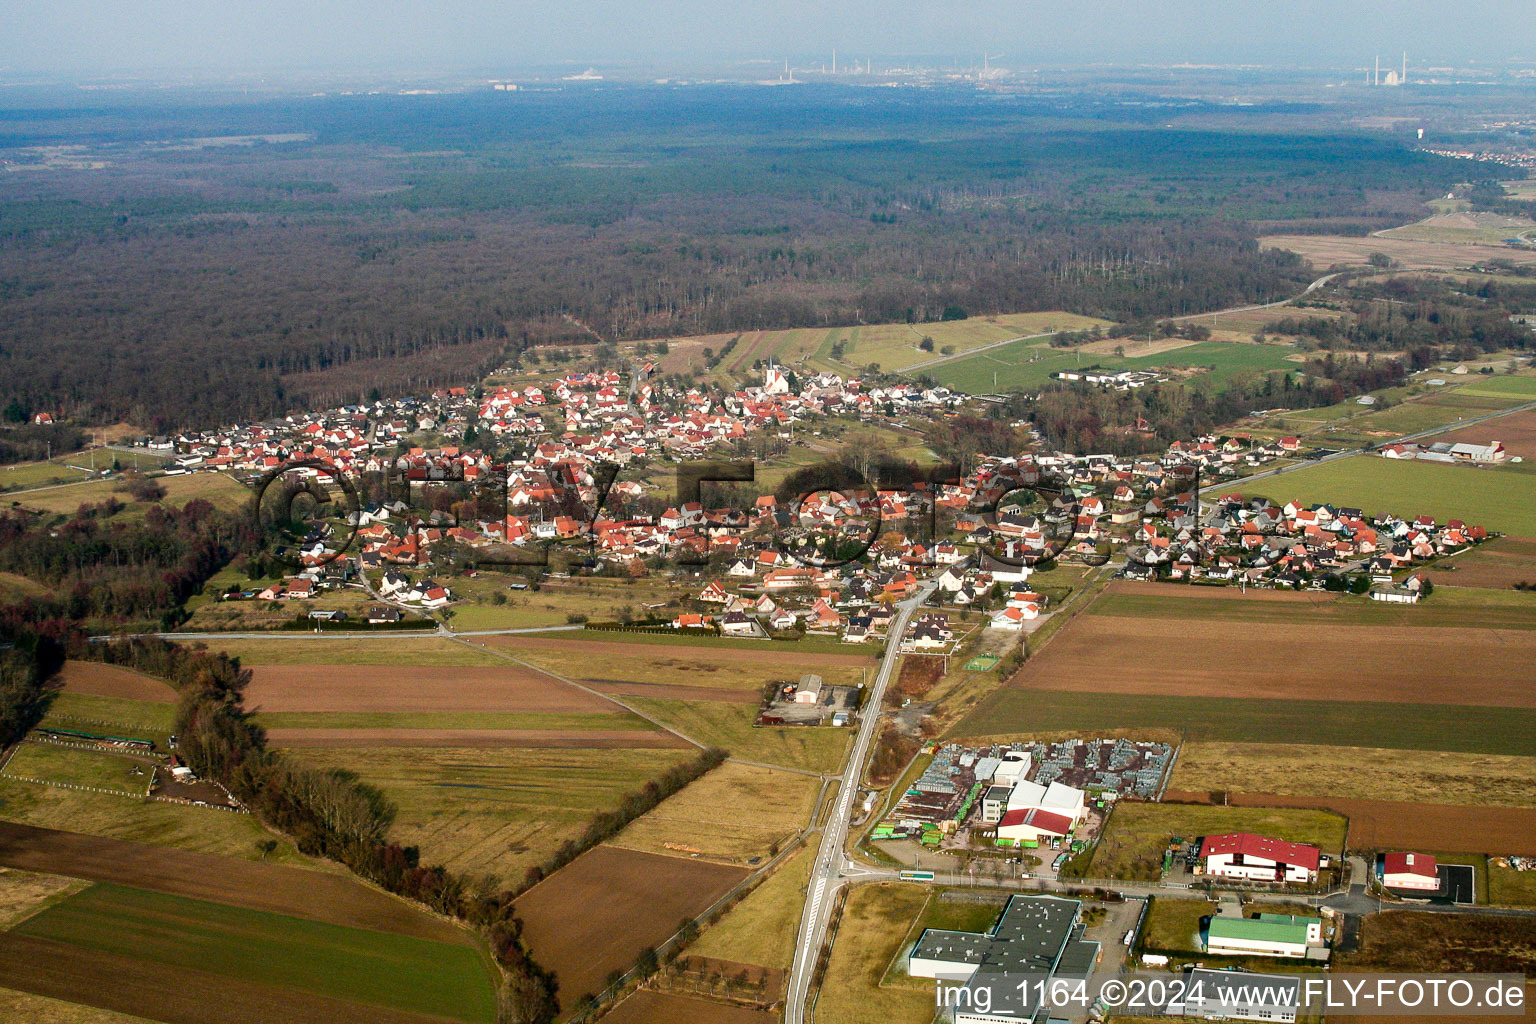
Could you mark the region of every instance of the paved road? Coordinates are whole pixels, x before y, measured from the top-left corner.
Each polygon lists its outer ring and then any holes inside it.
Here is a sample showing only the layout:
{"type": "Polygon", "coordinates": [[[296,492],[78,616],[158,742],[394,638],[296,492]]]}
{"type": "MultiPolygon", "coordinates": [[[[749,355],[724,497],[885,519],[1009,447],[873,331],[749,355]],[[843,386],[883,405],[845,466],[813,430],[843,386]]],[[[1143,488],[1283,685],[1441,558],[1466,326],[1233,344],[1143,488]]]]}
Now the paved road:
{"type": "Polygon", "coordinates": [[[897,615],[888,628],[885,654],[865,702],[858,731],[836,799],[825,826],[807,894],[794,957],[787,985],[785,1024],[802,1024],[819,953],[825,940],[833,906],[843,885],[844,847],[863,772],[881,716],[883,695],[900,659],[900,639],[914,610],[925,601],[937,584],[927,583],[916,595],[899,604],[897,615]]]}
{"type": "MultiPolygon", "coordinates": [[[[1183,322],[1218,316],[1280,307],[1308,295],[1339,275],[1335,272],[1314,280],[1298,295],[1274,302],[1236,307],[1210,312],[1184,315],[1167,318],[1170,322],[1183,322]]],[[[947,356],[938,357],[910,365],[893,372],[906,375],[934,366],[969,357],[1019,342],[1051,337],[1058,332],[1053,331],[1011,338],[947,356]]]]}

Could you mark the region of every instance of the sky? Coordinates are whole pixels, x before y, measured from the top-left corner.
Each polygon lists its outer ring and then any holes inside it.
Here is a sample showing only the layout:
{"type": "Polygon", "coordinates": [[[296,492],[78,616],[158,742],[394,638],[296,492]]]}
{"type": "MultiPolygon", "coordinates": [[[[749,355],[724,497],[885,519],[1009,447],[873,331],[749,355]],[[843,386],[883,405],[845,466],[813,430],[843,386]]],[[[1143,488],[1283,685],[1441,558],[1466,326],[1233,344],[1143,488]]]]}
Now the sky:
{"type": "Polygon", "coordinates": [[[281,0],[0,0],[0,72],[84,76],[124,72],[421,72],[507,70],[577,63],[677,66],[753,58],[819,60],[836,48],[843,60],[914,55],[966,58],[986,51],[1004,66],[1097,62],[1173,62],[1364,66],[1377,54],[1430,64],[1475,60],[1536,59],[1536,0],[915,0],[281,0]]]}

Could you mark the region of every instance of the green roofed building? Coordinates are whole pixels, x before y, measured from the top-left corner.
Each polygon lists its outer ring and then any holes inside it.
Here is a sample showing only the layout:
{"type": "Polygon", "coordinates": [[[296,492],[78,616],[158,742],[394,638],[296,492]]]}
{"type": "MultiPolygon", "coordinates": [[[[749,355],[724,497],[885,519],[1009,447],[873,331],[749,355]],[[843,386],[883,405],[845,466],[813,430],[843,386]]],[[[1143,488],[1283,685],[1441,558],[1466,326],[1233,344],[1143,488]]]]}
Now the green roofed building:
{"type": "Polygon", "coordinates": [[[1278,956],[1305,958],[1309,947],[1322,945],[1322,922],[1320,918],[1266,913],[1253,918],[1224,915],[1211,917],[1207,932],[1206,951],[1213,954],[1278,956]]]}

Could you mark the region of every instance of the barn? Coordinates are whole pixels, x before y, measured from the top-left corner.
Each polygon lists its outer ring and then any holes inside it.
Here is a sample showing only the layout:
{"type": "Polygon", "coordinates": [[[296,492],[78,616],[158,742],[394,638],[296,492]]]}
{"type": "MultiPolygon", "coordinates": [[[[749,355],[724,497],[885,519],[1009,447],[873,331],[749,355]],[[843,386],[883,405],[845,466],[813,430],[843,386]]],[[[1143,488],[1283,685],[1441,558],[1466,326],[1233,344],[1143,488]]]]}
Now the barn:
{"type": "Polygon", "coordinates": [[[1440,888],[1436,858],[1432,856],[1410,852],[1392,852],[1385,855],[1383,862],[1383,884],[1386,888],[1424,892],[1434,892],[1440,888]]]}
{"type": "Polygon", "coordinates": [[[1321,858],[1320,849],[1306,844],[1292,843],[1247,833],[1231,833],[1204,837],[1199,854],[1205,863],[1205,872],[1212,876],[1263,882],[1305,883],[1316,880],[1321,858]]]}

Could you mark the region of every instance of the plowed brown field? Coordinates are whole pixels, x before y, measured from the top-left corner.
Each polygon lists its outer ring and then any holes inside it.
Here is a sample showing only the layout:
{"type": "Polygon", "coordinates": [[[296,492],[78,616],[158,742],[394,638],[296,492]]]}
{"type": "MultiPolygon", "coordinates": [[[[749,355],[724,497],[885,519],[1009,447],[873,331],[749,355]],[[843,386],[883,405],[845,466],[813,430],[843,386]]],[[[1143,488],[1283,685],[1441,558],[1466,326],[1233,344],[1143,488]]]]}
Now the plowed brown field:
{"type": "Polygon", "coordinates": [[[523,937],[532,957],[542,966],[558,973],[560,1005],[568,1012],[582,995],[599,991],[608,972],[630,968],[645,948],[656,946],[674,933],[682,919],[697,915],[749,873],[745,868],[599,846],[584,854],[518,898],[515,906],[524,924],[523,937]]]}
{"type": "Polygon", "coordinates": [[[773,1024],[779,1019],[777,1015],[762,1011],[710,1001],[641,989],[628,997],[603,1018],[604,1024],[773,1024]]]}
{"type": "Polygon", "coordinates": [[[1438,586],[1508,589],[1519,583],[1536,583],[1536,541],[1522,538],[1504,537],[1488,541],[1474,549],[1439,562],[1428,571],[1429,578],[1438,586]]]}
{"type": "Polygon", "coordinates": [[[1428,439],[1424,443],[1437,442],[1483,444],[1489,444],[1495,441],[1500,441],[1511,456],[1519,456],[1526,460],[1536,459],[1536,410],[1526,410],[1467,427],[1428,439]]]}
{"type": "Polygon", "coordinates": [[[254,711],[362,712],[386,709],[393,712],[492,711],[550,712],[613,711],[613,704],[562,683],[542,673],[514,665],[453,667],[400,665],[374,666],[303,664],[255,666],[252,681],[246,692],[245,707],[254,711]]]}
{"type": "Polygon", "coordinates": [[[454,943],[471,941],[463,930],[392,897],[344,877],[312,871],[175,850],[95,836],[0,821],[0,864],[20,869],[112,883],[354,927],[454,943]]]}
{"type": "Polygon", "coordinates": [[[1012,688],[1178,696],[1444,704],[1532,708],[1536,703],[1536,630],[1478,630],[1472,638],[1462,630],[1401,627],[1178,620],[1089,614],[1078,618],[1007,684],[1012,688]]]}
{"type": "Polygon", "coordinates": [[[869,665],[873,661],[869,654],[797,652],[793,643],[776,643],[771,647],[743,642],[742,647],[688,646],[677,644],[571,639],[517,635],[482,637],[490,645],[514,652],[519,648],[532,650],[549,649],[570,652],[573,666],[580,666],[580,654],[584,651],[610,655],[626,655],[632,657],[671,657],[684,664],[691,660],[725,663],[771,664],[813,670],[819,665],[869,665]]]}
{"type": "Polygon", "coordinates": [[[65,692],[160,702],[173,702],[176,698],[175,690],[167,683],[120,667],[87,661],[66,661],[59,676],[65,692]]]}
{"type": "MultiPolygon", "coordinates": [[[[1341,798],[1322,796],[1311,797],[1262,794],[1227,794],[1228,803],[1239,806],[1313,808],[1333,811],[1349,818],[1348,844],[1353,849],[1414,849],[1453,853],[1536,855],[1536,809],[1509,807],[1473,807],[1341,798]]],[[[1212,794],[1169,790],[1165,795],[1166,801],[1210,803],[1212,794]]]]}

